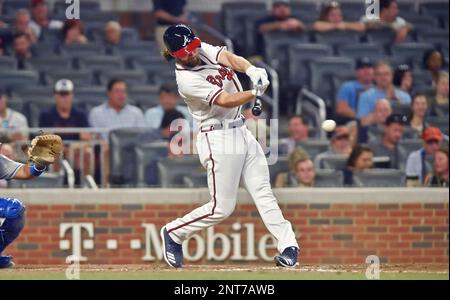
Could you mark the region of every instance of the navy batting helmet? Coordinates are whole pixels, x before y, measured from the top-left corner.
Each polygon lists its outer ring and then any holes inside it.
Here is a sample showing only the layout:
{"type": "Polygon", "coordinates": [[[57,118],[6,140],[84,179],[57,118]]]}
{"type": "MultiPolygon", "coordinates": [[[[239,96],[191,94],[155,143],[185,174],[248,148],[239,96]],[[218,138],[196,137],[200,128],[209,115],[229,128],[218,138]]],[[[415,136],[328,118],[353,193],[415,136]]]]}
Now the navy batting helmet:
{"type": "Polygon", "coordinates": [[[173,57],[181,58],[186,56],[197,48],[201,46],[201,41],[188,26],[181,24],[171,26],[164,32],[164,41],[165,45],[173,57]]]}

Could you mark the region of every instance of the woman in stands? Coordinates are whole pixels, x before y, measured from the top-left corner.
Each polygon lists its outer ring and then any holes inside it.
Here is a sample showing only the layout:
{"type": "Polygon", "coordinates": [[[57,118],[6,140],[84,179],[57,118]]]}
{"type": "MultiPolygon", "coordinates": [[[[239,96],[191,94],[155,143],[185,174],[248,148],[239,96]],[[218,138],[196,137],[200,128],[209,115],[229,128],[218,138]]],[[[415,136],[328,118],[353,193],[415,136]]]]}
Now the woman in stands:
{"type": "Polygon", "coordinates": [[[449,74],[446,72],[440,72],[437,80],[435,96],[430,100],[429,105],[433,115],[442,116],[448,116],[449,94],[449,74]]]}
{"type": "Polygon", "coordinates": [[[343,171],[344,177],[344,186],[353,186],[353,173],[356,171],[361,171],[366,170],[372,168],[373,164],[373,152],[371,148],[367,146],[360,145],[356,145],[353,149],[347,161],[346,167],[343,171]]]}
{"type": "Polygon", "coordinates": [[[344,30],[363,32],[366,30],[366,25],[362,22],[348,22],[344,21],[344,20],[341,8],[338,2],[334,1],[324,5],[322,9],[318,20],[313,24],[312,29],[317,32],[323,32],[339,30],[344,30]]]}
{"type": "Polygon", "coordinates": [[[66,20],[63,27],[64,44],[67,45],[80,44],[84,44],[88,43],[88,39],[86,37],[83,33],[83,27],[81,21],[77,20],[66,20]]]}
{"type": "Polygon", "coordinates": [[[279,173],[276,178],[275,183],[275,187],[279,188],[284,187],[310,187],[314,186],[315,172],[314,164],[307,153],[301,149],[297,148],[289,155],[288,164],[289,172],[279,173]]]}
{"type": "Polygon", "coordinates": [[[440,74],[442,70],[443,72],[444,61],[444,57],[441,51],[437,49],[432,49],[425,52],[423,58],[423,69],[428,70],[431,74],[433,81],[433,85],[436,85],[440,74]]]}
{"type": "Polygon", "coordinates": [[[411,104],[411,113],[408,119],[408,122],[411,128],[412,128],[417,132],[418,136],[422,136],[422,131],[427,127],[426,118],[428,114],[428,106],[427,99],[425,95],[418,92],[413,98],[411,104]]]}
{"type": "Polygon", "coordinates": [[[435,153],[433,161],[433,172],[428,175],[425,180],[425,186],[434,187],[449,187],[449,153],[448,148],[441,148],[435,153]]]}
{"type": "Polygon", "coordinates": [[[397,66],[397,67],[394,72],[393,81],[394,86],[400,89],[409,94],[411,94],[413,85],[413,78],[411,70],[409,66],[405,64],[404,64],[397,66]]]}

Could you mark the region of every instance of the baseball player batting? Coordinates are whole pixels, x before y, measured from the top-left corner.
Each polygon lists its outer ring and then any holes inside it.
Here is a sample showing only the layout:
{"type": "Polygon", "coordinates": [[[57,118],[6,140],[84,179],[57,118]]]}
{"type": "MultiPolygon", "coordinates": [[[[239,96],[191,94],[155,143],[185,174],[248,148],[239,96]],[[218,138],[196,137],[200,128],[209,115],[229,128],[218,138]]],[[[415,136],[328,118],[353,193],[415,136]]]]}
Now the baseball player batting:
{"type": "MultiPolygon", "coordinates": [[[[24,164],[11,160],[4,155],[0,155],[0,179],[7,179],[5,180],[17,179],[28,180],[40,176],[46,170],[48,165],[54,162],[56,156],[61,152],[62,146],[62,141],[60,137],[56,135],[42,135],[33,139],[30,147],[27,152],[29,164],[24,164]]],[[[5,198],[0,198],[0,269],[5,268],[10,268],[14,266],[11,256],[1,255],[5,248],[11,244],[18,237],[24,226],[25,212],[25,207],[19,199],[5,198]]]]}
{"type": "Polygon", "coordinates": [[[187,239],[195,232],[219,223],[232,214],[236,204],[238,189],[241,180],[252,197],[265,225],[278,242],[278,251],[282,254],[275,257],[277,265],[285,267],[296,267],[299,248],[291,224],[284,218],[271,189],[267,163],[263,150],[249,130],[245,127],[241,109],[241,105],[254,100],[258,96],[262,96],[269,85],[268,75],[264,69],[255,67],[242,57],[234,55],[223,47],[215,47],[200,40],[187,25],[172,25],[165,31],[164,38],[166,48],[164,55],[167,60],[176,59],[176,76],[179,92],[187,104],[192,116],[200,125],[197,135],[197,147],[200,161],[207,171],[208,185],[211,199],[208,203],[165,225],[160,231],[164,247],[163,253],[166,262],[172,267],[181,268],[183,264],[182,242],[187,239]],[[244,91],[234,71],[248,74],[254,89],[244,91]],[[226,149],[228,145],[235,145],[236,149],[232,155],[226,149]]]}

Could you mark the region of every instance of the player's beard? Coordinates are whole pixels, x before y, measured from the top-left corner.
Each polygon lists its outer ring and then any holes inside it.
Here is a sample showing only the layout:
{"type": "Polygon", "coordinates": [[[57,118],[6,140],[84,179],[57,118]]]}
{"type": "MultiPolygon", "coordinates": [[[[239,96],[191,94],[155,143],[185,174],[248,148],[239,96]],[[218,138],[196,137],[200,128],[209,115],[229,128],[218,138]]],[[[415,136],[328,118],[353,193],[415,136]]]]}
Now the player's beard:
{"type": "Polygon", "coordinates": [[[186,61],[182,62],[180,61],[181,64],[187,67],[192,68],[197,66],[201,64],[201,61],[199,57],[197,56],[196,56],[186,61]]]}

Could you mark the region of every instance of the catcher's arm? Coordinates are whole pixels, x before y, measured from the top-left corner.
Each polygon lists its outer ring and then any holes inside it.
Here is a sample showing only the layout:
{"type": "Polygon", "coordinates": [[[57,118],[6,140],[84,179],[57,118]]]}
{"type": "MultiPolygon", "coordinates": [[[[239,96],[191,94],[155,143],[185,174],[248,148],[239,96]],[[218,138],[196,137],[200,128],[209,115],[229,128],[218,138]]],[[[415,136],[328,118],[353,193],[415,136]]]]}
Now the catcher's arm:
{"type": "Polygon", "coordinates": [[[15,175],[14,178],[14,179],[25,180],[31,179],[36,177],[40,175],[34,176],[32,175],[30,170],[30,166],[26,165],[22,165],[15,175]]]}

